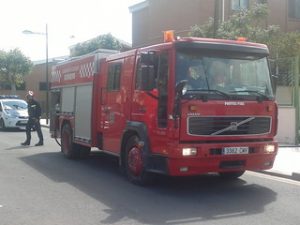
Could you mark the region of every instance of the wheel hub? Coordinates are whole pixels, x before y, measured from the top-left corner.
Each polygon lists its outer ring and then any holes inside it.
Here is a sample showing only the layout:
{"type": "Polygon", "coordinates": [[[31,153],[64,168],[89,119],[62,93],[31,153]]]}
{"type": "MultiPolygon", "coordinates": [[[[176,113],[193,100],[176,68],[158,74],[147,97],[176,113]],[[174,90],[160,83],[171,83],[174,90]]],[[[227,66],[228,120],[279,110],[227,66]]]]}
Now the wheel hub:
{"type": "Polygon", "coordinates": [[[138,147],[134,147],[129,151],[128,156],[128,163],[130,172],[135,176],[139,176],[142,172],[143,165],[141,151],[138,147]]]}

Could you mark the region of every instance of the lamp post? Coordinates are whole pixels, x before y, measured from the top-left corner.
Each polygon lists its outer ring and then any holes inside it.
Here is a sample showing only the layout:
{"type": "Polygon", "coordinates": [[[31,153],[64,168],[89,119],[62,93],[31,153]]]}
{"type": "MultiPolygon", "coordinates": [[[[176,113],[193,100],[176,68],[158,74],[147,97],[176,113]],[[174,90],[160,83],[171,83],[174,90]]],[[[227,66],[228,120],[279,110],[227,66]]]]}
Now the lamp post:
{"type": "Polygon", "coordinates": [[[45,33],[41,32],[34,32],[29,30],[25,30],[21,33],[25,34],[42,35],[44,35],[46,39],[46,124],[48,124],[49,116],[49,82],[48,65],[49,67],[48,58],[48,26],[46,23],[46,28],[45,33]]]}

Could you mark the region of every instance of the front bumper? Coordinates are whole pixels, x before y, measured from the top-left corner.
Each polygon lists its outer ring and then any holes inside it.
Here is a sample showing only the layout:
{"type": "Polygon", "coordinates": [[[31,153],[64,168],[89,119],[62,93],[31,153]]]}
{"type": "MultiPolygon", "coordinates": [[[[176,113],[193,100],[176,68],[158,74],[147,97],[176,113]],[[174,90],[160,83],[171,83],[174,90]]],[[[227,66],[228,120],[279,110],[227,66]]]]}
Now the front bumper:
{"type": "Polygon", "coordinates": [[[273,165],[278,149],[278,144],[275,142],[249,142],[245,143],[222,143],[190,145],[181,145],[175,148],[172,153],[167,156],[156,157],[155,163],[150,159],[150,171],[154,171],[160,168],[159,172],[173,176],[187,176],[204,174],[209,173],[228,172],[250,170],[257,171],[271,169],[273,165]],[[245,146],[249,147],[249,154],[225,155],[221,152],[224,147],[240,147],[245,146]],[[190,147],[197,148],[197,155],[191,156],[183,157],[181,152],[183,147],[190,147]],[[265,153],[265,146],[271,144],[275,145],[275,151],[272,153],[265,153]],[[152,165],[156,165],[155,170],[151,170],[152,165]],[[156,159],[160,157],[160,160],[156,159]]]}
{"type": "Polygon", "coordinates": [[[23,128],[23,130],[26,126],[28,122],[28,119],[16,118],[6,118],[4,119],[5,127],[8,128],[23,128]]]}

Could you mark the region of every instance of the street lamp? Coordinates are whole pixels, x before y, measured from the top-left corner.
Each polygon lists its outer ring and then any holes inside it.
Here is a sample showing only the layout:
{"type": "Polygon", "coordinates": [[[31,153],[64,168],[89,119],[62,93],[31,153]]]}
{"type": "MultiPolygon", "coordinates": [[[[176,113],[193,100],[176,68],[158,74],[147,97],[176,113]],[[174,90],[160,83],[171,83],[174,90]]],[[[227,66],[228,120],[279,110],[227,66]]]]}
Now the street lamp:
{"type": "Polygon", "coordinates": [[[46,39],[46,124],[48,124],[49,116],[49,82],[48,65],[48,26],[46,23],[46,28],[45,33],[41,32],[34,32],[29,30],[25,30],[21,33],[25,34],[42,35],[44,35],[46,39]]]}

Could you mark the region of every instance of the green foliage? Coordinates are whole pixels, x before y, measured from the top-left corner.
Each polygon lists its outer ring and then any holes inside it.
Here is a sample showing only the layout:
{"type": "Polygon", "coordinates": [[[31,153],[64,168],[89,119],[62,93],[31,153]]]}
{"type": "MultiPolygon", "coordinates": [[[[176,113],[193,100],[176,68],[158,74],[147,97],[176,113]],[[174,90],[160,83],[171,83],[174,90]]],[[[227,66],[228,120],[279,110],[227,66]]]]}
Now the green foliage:
{"type": "Polygon", "coordinates": [[[109,33],[110,34],[101,35],[89,41],[84,42],[76,44],[74,48],[71,51],[71,56],[78,56],[86,54],[94,51],[98,49],[104,49],[119,50],[123,47],[119,40],[115,38],[109,33]]]}
{"type": "Polygon", "coordinates": [[[279,31],[279,27],[275,26],[269,26],[265,28],[264,23],[268,15],[267,5],[263,4],[257,4],[249,10],[242,10],[237,13],[232,15],[230,19],[221,24],[217,32],[218,37],[229,39],[234,39],[241,36],[246,37],[250,41],[256,42],[260,42],[267,39],[272,38],[277,35],[279,31]]]}
{"type": "Polygon", "coordinates": [[[210,18],[206,24],[202,25],[196,25],[191,28],[190,36],[201,37],[217,38],[230,39],[235,39],[238,37],[246,37],[248,41],[249,41],[267,44],[270,50],[271,58],[285,57],[289,57],[297,55],[300,53],[300,32],[292,32],[286,33],[280,32],[279,26],[274,25],[266,26],[266,22],[268,14],[267,4],[256,4],[248,10],[242,10],[232,15],[229,19],[224,22],[220,24],[216,31],[216,35],[214,37],[214,19],[210,18]]]}
{"type": "Polygon", "coordinates": [[[213,38],[214,36],[214,18],[210,17],[207,23],[203,25],[199,26],[200,25],[195,25],[191,27],[191,32],[189,34],[190,36],[197,37],[206,37],[213,38]]]}
{"type": "Polygon", "coordinates": [[[7,52],[0,50],[0,81],[2,82],[9,83],[11,87],[12,92],[15,93],[16,91],[16,86],[18,87],[22,85],[24,82],[23,77],[29,73],[33,65],[32,64],[30,60],[18,49],[14,49],[7,52]]]}

